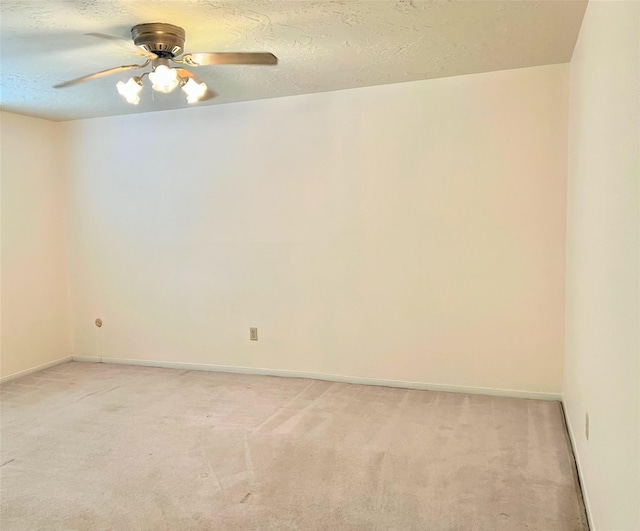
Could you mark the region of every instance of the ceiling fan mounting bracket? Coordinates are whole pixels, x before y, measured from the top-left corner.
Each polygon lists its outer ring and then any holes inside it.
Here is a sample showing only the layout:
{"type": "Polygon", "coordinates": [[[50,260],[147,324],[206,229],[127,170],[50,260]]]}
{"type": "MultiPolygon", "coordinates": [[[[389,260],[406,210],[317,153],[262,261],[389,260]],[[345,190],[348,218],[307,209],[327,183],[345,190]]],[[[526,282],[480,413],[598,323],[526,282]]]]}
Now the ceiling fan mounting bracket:
{"type": "Polygon", "coordinates": [[[134,44],[145,50],[156,54],[158,57],[170,59],[181,54],[184,50],[184,46],[186,34],[183,28],[167,23],[145,23],[134,26],[131,31],[134,44]]]}

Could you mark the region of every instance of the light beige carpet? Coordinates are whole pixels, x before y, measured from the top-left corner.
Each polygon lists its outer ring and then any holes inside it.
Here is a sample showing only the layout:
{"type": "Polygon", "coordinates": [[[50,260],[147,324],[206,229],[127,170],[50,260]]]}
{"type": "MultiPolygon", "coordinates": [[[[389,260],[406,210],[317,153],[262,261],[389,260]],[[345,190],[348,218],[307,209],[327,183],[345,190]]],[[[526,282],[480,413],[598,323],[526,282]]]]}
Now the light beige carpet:
{"type": "Polygon", "coordinates": [[[587,529],[584,511],[559,403],[550,402],[344,384],[310,380],[83,363],[69,363],[2,385],[1,509],[1,530],[167,530],[537,530],[546,531],[587,529]]]}

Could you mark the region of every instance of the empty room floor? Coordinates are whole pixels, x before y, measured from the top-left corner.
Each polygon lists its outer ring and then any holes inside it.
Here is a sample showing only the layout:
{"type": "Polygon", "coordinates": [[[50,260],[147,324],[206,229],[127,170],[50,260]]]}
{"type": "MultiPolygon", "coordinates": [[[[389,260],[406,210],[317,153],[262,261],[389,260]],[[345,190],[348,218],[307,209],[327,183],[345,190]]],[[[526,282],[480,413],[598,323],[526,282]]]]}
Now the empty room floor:
{"type": "Polygon", "coordinates": [[[102,364],[71,362],[2,385],[1,526],[3,530],[59,529],[232,530],[575,530],[588,529],[560,403],[556,402],[367,386],[313,380],[102,364]]]}

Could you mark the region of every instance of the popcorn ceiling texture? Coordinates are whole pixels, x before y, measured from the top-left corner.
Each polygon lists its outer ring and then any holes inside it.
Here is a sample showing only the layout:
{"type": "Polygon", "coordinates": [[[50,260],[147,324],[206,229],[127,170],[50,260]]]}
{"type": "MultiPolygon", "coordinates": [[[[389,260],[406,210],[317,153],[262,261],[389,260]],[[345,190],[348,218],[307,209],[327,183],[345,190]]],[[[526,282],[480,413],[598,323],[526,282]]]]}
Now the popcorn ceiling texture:
{"type": "Polygon", "coordinates": [[[335,90],[566,62],[570,60],[587,1],[367,1],[261,1],[214,2],[198,0],[181,2],[106,0],[4,0],[1,5],[1,102],[3,110],[57,120],[66,120],[188,107],[182,92],[155,95],[147,85],[138,106],[129,105],[118,96],[114,83],[132,76],[133,70],[67,89],[54,90],[51,86],[65,80],[124,64],[136,63],[138,57],[119,44],[85,35],[90,32],[102,32],[129,38],[132,25],[145,22],[168,22],[184,27],[187,33],[186,51],[271,51],[281,59],[277,67],[242,66],[200,67],[196,72],[220,97],[198,105],[207,105],[335,90]]]}

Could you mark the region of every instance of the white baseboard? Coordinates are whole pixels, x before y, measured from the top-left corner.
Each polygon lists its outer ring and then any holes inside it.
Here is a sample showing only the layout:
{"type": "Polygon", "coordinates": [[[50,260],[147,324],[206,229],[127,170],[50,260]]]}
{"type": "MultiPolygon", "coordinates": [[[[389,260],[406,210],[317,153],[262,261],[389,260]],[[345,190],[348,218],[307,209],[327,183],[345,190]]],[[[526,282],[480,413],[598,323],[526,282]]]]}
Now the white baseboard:
{"type": "Polygon", "coordinates": [[[577,471],[586,512],[589,526],[590,529],[595,529],[593,523],[592,515],[587,491],[579,455],[575,441],[574,431],[567,412],[567,408],[563,398],[562,403],[562,408],[571,446],[576,463],[577,471]]]}
{"type": "Polygon", "coordinates": [[[80,362],[89,362],[98,363],[102,362],[102,358],[100,357],[88,356],[77,356],[73,355],[73,361],[80,362]]]}
{"type": "Polygon", "coordinates": [[[5,383],[18,378],[26,376],[30,374],[50,368],[61,364],[69,362],[73,360],[73,356],[69,356],[31,368],[9,375],[0,378],[0,384],[5,383]]]}
{"type": "Polygon", "coordinates": [[[560,393],[551,393],[505,389],[474,387],[406,381],[367,378],[354,376],[347,376],[263,368],[228,366],[147,360],[90,357],[86,356],[73,356],[74,361],[96,362],[189,370],[194,370],[287,377],[314,379],[337,382],[413,389],[462,393],[556,401],[560,401],[562,397],[560,393]]]}

